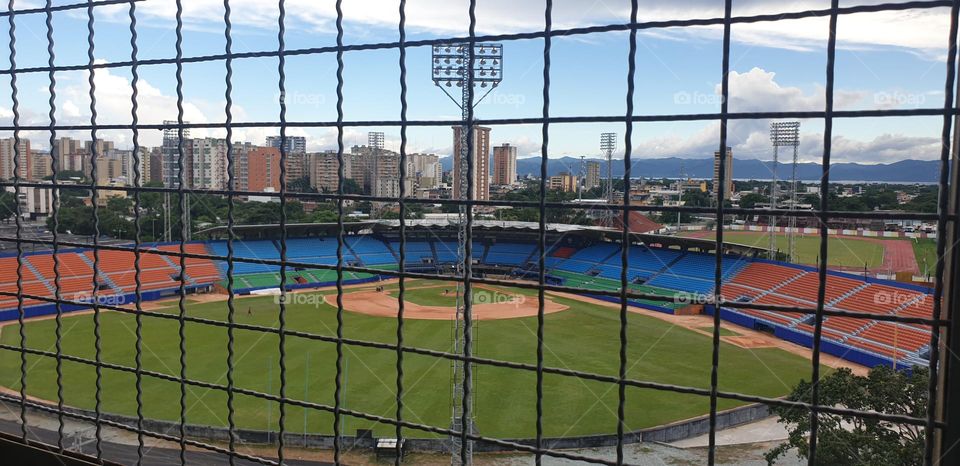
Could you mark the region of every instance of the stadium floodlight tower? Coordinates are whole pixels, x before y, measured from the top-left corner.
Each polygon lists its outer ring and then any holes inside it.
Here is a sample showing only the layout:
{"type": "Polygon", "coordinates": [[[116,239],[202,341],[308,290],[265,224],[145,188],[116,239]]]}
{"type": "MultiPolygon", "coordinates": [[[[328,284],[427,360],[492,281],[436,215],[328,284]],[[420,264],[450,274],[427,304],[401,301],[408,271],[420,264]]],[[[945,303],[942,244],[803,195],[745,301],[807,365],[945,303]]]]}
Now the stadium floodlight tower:
{"type": "MultiPolygon", "coordinates": [[[[614,193],[612,173],[612,156],[617,147],[617,134],[612,132],[605,132],[600,134],[600,150],[604,153],[607,163],[607,183],[605,193],[606,199],[609,205],[614,203],[614,193]]],[[[608,211],[604,214],[602,223],[606,226],[612,226],[614,213],[608,211]]],[[[629,190],[629,186],[625,186],[625,195],[629,190]]]]}
{"type": "MultiPolygon", "coordinates": [[[[432,50],[432,81],[462,110],[462,124],[459,136],[459,164],[458,191],[460,200],[468,200],[469,136],[473,131],[474,122],[470,119],[472,108],[485,98],[502,81],[503,54],[502,45],[495,43],[460,43],[436,44],[432,50]],[[479,99],[473,99],[475,88],[483,92],[479,99]],[[458,89],[459,95],[454,94],[458,89]]],[[[452,430],[460,429],[465,406],[469,406],[467,425],[468,434],[475,431],[474,411],[475,397],[472,378],[467,379],[463,359],[455,357],[452,362],[452,430]],[[469,384],[469,391],[464,389],[469,384]]],[[[458,281],[456,297],[456,313],[453,325],[454,343],[454,352],[461,357],[466,350],[464,316],[466,298],[462,283],[458,281]]],[[[466,254],[467,225],[466,220],[467,209],[473,207],[461,204],[458,211],[458,243],[456,268],[458,276],[464,273],[467,260],[471,260],[466,254]]],[[[462,445],[460,436],[453,436],[451,460],[454,465],[462,464],[461,449],[466,448],[466,464],[472,464],[472,441],[468,441],[466,446],[462,445]]],[[[475,157],[485,157],[489,154],[474,154],[475,157]]]]}
{"type": "MultiPolygon", "coordinates": [[[[778,184],[777,175],[778,153],[780,147],[792,147],[792,173],[788,191],[789,203],[789,210],[795,210],[797,201],[797,180],[799,133],[800,121],[782,121],[780,122],[771,122],[770,129],[770,136],[774,151],[773,170],[773,181],[771,187],[771,208],[775,208],[778,195],[778,184]]],[[[787,252],[788,260],[796,262],[796,216],[791,215],[788,220],[788,248],[787,252]]],[[[772,230],[770,238],[770,246],[771,254],[775,254],[776,242],[776,236],[772,230]]],[[[775,216],[771,216],[771,226],[775,228],[775,216]]]]}

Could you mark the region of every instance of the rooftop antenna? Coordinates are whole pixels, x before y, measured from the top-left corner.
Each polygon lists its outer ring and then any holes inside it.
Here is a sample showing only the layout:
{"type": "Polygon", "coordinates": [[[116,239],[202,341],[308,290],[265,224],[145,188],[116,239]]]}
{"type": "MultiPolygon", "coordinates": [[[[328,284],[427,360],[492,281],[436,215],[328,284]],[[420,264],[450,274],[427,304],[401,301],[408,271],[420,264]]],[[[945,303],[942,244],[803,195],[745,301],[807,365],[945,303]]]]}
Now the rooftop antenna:
{"type": "MultiPolygon", "coordinates": [[[[462,125],[459,138],[459,196],[463,201],[469,197],[467,176],[469,165],[468,135],[473,131],[474,122],[470,120],[471,102],[476,87],[483,93],[479,99],[473,100],[474,107],[499,85],[502,79],[503,50],[501,44],[492,43],[449,43],[435,45],[432,49],[432,80],[462,111],[462,125]],[[460,89],[457,99],[451,92],[456,88],[460,89]]],[[[465,419],[468,433],[475,434],[475,396],[473,378],[466,377],[465,363],[461,357],[452,359],[452,430],[461,430],[461,422],[465,419]],[[465,406],[470,406],[465,416],[464,410],[465,406]]],[[[465,296],[462,282],[458,281],[456,293],[456,312],[453,325],[454,353],[458,356],[464,356],[466,351],[464,314],[465,310],[465,296]]],[[[468,206],[461,204],[458,213],[458,241],[456,275],[463,275],[467,261],[472,259],[466,256],[466,245],[467,227],[466,220],[468,206]]],[[[451,465],[472,465],[473,442],[462,445],[460,436],[451,436],[451,465]],[[466,451],[465,460],[461,457],[461,449],[466,451]]]]}

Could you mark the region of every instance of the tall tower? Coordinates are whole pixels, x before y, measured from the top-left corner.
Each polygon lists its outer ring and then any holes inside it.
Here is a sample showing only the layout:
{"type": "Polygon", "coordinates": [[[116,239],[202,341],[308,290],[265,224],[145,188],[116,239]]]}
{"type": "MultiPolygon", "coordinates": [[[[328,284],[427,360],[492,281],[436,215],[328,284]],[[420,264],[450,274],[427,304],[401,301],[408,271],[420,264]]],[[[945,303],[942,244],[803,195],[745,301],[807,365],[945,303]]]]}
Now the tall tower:
{"type": "MultiPolygon", "coordinates": [[[[792,148],[792,173],[790,182],[788,186],[789,210],[795,210],[797,199],[797,178],[799,133],[800,121],[785,121],[783,122],[771,122],[770,129],[770,136],[774,151],[773,182],[771,189],[771,207],[775,208],[779,196],[777,175],[778,152],[780,147],[792,148]]],[[[788,220],[788,257],[791,262],[796,262],[796,239],[795,235],[796,225],[796,217],[791,215],[788,220]]],[[[770,246],[771,254],[775,256],[776,240],[775,233],[771,232],[770,246]]],[[[775,226],[775,216],[771,216],[774,222],[770,224],[775,226]]]]}
{"type": "MultiPolygon", "coordinates": [[[[600,147],[606,158],[607,166],[607,177],[605,189],[605,196],[608,204],[614,204],[614,191],[612,173],[612,156],[617,146],[617,134],[610,132],[601,133],[600,142],[600,147]]],[[[603,213],[602,224],[606,226],[613,226],[613,221],[614,213],[608,210],[603,213]]],[[[625,185],[624,190],[624,196],[629,196],[630,187],[625,185]]]]}
{"type": "MultiPolygon", "coordinates": [[[[724,194],[723,200],[726,200],[730,199],[733,189],[733,156],[731,147],[727,147],[726,151],[727,151],[724,163],[725,175],[723,190],[724,194]]],[[[714,156],[714,170],[713,187],[715,194],[719,192],[720,181],[719,178],[721,158],[721,154],[719,151],[715,151],[714,156]]]]}
{"type": "MultiPolygon", "coordinates": [[[[489,128],[486,132],[486,151],[478,152],[467,143],[472,134],[475,146],[477,140],[473,118],[473,107],[498,86],[502,79],[503,50],[501,44],[472,42],[435,45],[432,49],[432,78],[435,84],[461,108],[463,125],[454,128],[454,174],[469,172],[471,148],[477,162],[482,163],[482,167],[474,166],[474,173],[481,173],[485,186],[489,179],[487,164],[489,153],[489,128]],[[446,90],[455,86],[460,89],[459,100],[446,90]],[[474,89],[484,92],[479,99],[474,99],[474,89]]],[[[452,362],[452,429],[467,433],[475,432],[472,364],[456,357],[452,362]]],[[[475,340],[471,341],[465,318],[467,308],[466,303],[472,298],[466,294],[462,282],[457,281],[456,312],[453,326],[454,354],[468,356],[472,353],[475,340]]],[[[460,205],[458,219],[458,247],[457,274],[468,278],[470,259],[467,254],[468,226],[466,220],[470,207],[460,205]]],[[[451,463],[455,465],[472,464],[473,442],[456,435],[451,437],[451,463]]],[[[468,199],[467,176],[454,176],[454,196],[459,199],[468,199]]],[[[489,193],[487,185],[481,192],[489,193]]]]}
{"type": "Polygon", "coordinates": [[[581,156],[580,159],[579,174],[580,180],[578,183],[578,200],[582,202],[582,194],[586,180],[586,163],[585,156],[581,156]]]}

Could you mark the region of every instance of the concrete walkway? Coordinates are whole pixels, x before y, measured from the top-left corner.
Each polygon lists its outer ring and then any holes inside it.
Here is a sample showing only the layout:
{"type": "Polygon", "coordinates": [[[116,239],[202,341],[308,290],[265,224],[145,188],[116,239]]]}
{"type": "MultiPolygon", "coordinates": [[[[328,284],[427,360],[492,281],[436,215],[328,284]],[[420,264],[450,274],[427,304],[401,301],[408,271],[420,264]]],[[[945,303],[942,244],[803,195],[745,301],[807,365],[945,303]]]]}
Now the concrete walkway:
{"type": "MultiPolygon", "coordinates": [[[[769,417],[758,421],[727,429],[721,430],[716,433],[716,445],[735,445],[762,442],[784,441],[788,436],[786,428],[778,422],[776,417],[769,417]]],[[[707,434],[670,443],[674,447],[685,448],[705,447],[709,444],[707,434]]]]}

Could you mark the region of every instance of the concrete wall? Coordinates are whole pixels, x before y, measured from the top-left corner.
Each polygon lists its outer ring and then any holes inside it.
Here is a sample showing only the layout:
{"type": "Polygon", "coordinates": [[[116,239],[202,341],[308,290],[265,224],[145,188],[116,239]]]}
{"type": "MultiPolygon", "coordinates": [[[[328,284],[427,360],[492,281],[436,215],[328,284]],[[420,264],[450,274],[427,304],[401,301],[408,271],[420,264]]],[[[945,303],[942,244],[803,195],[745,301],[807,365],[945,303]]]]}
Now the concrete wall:
{"type": "MultiPolygon", "coordinates": [[[[624,442],[628,444],[643,442],[673,442],[709,433],[709,416],[705,415],[660,426],[624,433],[624,442]]],[[[768,417],[770,413],[766,405],[754,404],[719,412],[717,416],[717,429],[719,430],[744,424],[768,417]]],[[[553,449],[571,449],[613,446],[617,445],[617,436],[613,434],[543,439],[543,447],[553,449]]],[[[333,435],[288,433],[284,435],[285,445],[324,449],[333,449],[333,435]]],[[[187,424],[184,429],[187,437],[210,441],[226,443],[229,439],[229,432],[227,428],[187,424]]],[[[406,450],[411,451],[434,452],[449,451],[451,444],[449,438],[411,438],[406,440],[406,450]]],[[[277,432],[237,429],[235,433],[238,443],[253,444],[276,444],[278,437],[277,432]]],[[[172,421],[144,419],[143,430],[179,437],[179,424],[172,421]]],[[[359,438],[345,434],[341,438],[344,448],[373,448],[375,440],[371,438],[359,438]]],[[[100,418],[136,428],[138,418],[111,414],[102,414],[100,418]]],[[[476,452],[497,452],[511,449],[494,443],[478,441],[473,445],[476,452]]],[[[531,446],[535,446],[535,439],[505,439],[509,442],[531,446]]],[[[65,407],[65,411],[93,417],[95,412],[65,407]]],[[[27,408],[33,411],[50,415],[44,411],[27,408]]],[[[47,405],[55,410],[56,405],[47,405]]]]}

